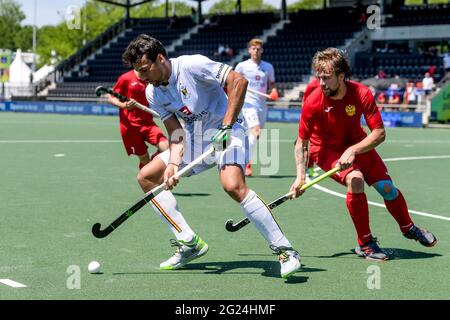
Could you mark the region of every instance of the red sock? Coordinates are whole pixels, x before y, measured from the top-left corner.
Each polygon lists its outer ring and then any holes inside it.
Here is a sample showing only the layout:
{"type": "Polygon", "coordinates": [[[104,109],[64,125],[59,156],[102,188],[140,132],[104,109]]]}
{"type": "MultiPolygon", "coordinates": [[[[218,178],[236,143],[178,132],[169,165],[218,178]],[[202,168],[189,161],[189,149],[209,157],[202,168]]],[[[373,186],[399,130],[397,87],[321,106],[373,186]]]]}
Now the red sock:
{"type": "Polygon", "coordinates": [[[347,192],[346,202],[347,206],[358,236],[358,244],[361,245],[367,242],[371,237],[371,232],[369,224],[369,212],[367,198],[365,193],[353,193],[347,192]]]}
{"type": "Polygon", "coordinates": [[[398,197],[396,199],[388,201],[389,200],[384,200],[387,209],[397,222],[400,228],[403,233],[407,232],[413,224],[413,222],[408,212],[407,205],[405,200],[402,194],[399,189],[397,189],[398,193],[398,197]]]}
{"type": "Polygon", "coordinates": [[[139,165],[139,169],[141,169],[146,165],[140,162],[139,165]]]}

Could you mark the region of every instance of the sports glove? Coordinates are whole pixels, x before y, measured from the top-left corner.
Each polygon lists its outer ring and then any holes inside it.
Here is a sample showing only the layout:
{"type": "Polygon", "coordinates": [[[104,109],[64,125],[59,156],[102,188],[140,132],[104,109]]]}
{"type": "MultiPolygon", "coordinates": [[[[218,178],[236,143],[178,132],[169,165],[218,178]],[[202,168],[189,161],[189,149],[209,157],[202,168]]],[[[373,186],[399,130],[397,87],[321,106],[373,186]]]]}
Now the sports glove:
{"type": "Polygon", "coordinates": [[[269,96],[270,96],[270,99],[274,101],[278,100],[279,96],[277,92],[276,91],[272,91],[274,92],[271,92],[269,96]]]}
{"type": "Polygon", "coordinates": [[[217,131],[211,139],[214,147],[216,151],[222,151],[226,148],[231,136],[230,132],[233,126],[229,125],[222,125],[217,131]]]}

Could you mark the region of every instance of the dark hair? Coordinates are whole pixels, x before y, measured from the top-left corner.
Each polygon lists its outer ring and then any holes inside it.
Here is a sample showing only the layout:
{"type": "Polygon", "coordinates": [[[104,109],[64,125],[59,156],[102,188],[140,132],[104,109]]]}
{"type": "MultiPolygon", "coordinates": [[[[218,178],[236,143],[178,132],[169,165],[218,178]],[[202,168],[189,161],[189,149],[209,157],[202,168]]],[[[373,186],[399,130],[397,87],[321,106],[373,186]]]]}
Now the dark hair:
{"type": "Polygon", "coordinates": [[[167,58],[167,53],[165,48],[163,44],[158,40],[148,35],[144,34],[141,34],[131,42],[129,44],[122,56],[122,60],[126,65],[130,66],[137,62],[141,60],[144,55],[153,62],[156,61],[158,54],[160,54],[167,58]]]}
{"type": "Polygon", "coordinates": [[[331,66],[335,75],[339,75],[341,73],[345,73],[345,78],[349,79],[352,75],[350,65],[348,60],[343,50],[335,48],[328,48],[321,51],[316,52],[313,58],[312,62],[312,66],[313,70],[318,71],[327,68],[327,66],[331,66]]]}

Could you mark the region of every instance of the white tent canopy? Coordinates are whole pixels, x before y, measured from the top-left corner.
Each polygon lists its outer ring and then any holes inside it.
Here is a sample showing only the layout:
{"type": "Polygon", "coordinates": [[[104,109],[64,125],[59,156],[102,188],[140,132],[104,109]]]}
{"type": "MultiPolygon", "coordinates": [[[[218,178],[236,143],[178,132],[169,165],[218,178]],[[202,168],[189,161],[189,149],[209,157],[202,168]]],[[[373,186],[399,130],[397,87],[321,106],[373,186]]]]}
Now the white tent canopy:
{"type": "Polygon", "coordinates": [[[24,61],[22,55],[22,51],[18,48],[14,61],[11,63],[10,68],[10,77],[9,81],[11,84],[28,83],[30,82],[30,76],[32,72],[30,68],[24,61]]]}

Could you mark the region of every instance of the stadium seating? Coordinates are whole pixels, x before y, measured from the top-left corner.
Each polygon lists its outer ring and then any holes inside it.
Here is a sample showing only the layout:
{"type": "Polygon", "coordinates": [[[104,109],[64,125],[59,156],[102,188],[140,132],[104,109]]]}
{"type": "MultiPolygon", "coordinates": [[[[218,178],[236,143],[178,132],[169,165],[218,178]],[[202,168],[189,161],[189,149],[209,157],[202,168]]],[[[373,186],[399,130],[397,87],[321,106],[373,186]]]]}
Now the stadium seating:
{"type": "Polygon", "coordinates": [[[387,18],[385,26],[402,26],[423,25],[450,24],[450,4],[434,4],[432,5],[410,6],[401,7],[399,11],[394,13],[393,17],[387,18]]]}
{"type": "Polygon", "coordinates": [[[115,82],[120,74],[130,69],[124,65],[121,58],[124,50],[130,41],[140,34],[145,33],[153,36],[157,38],[167,46],[194,25],[193,20],[189,17],[179,17],[174,25],[170,25],[170,19],[135,19],[134,27],[128,30],[114,42],[111,43],[87,62],[87,67],[80,71],[73,71],[71,76],[64,77],[64,81],[57,84],[57,88],[49,90],[48,95],[52,100],[58,97],[67,97],[71,94],[75,97],[89,98],[90,97],[95,99],[94,89],[96,84],[110,84],[115,82]]]}

